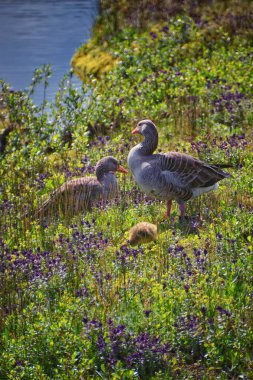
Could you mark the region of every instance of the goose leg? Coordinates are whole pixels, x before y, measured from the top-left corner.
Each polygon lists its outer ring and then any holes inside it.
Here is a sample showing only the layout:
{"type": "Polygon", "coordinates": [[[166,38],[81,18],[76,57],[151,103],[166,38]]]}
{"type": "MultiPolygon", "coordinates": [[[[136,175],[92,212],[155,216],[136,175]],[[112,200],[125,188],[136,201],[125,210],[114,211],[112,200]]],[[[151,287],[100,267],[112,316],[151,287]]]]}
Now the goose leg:
{"type": "Polygon", "coordinates": [[[180,218],[183,219],[185,214],[186,207],[184,203],[183,203],[179,205],[180,213],[180,218]]]}
{"type": "Polygon", "coordinates": [[[172,200],[168,200],[170,201],[167,201],[167,206],[166,217],[169,217],[170,215],[171,210],[172,200]]]}

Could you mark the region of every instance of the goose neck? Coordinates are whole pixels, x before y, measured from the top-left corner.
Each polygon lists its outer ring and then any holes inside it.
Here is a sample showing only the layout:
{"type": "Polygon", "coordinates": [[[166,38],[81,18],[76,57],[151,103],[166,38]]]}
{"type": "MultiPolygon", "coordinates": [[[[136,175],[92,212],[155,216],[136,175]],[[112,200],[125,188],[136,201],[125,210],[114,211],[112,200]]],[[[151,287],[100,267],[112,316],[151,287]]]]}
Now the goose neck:
{"type": "Polygon", "coordinates": [[[103,167],[101,166],[97,166],[95,174],[96,174],[97,179],[100,183],[103,182],[104,178],[106,173],[103,167]]]}
{"type": "Polygon", "coordinates": [[[151,155],[156,149],[158,145],[158,137],[156,136],[145,136],[145,137],[144,141],[139,144],[139,149],[142,154],[147,155],[151,155]]]}
{"type": "Polygon", "coordinates": [[[114,194],[117,190],[117,179],[114,173],[113,172],[109,172],[105,174],[101,182],[101,183],[103,186],[105,194],[114,194]]]}

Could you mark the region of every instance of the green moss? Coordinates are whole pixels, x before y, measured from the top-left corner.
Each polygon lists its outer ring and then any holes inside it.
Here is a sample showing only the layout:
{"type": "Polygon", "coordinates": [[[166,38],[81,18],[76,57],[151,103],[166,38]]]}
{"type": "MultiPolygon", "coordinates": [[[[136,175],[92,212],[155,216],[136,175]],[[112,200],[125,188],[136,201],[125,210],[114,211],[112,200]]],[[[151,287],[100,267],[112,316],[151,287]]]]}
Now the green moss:
{"type": "MultiPolygon", "coordinates": [[[[252,27],[253,19],[253,6],[251,0],[246,0],[242,2],[235,0],[231,0],[225,1],[215,0],[207,4],[197,0],[194,4],[190,0],[182,3],[174,1],[157,1],[149,0],[142,4],[138,4],[134,1],[126,2],[122,0],[116,3],[110,0],[101,0],[101,13],[93,31],[93,38],[86,44],[79,48],[71,60],[71,64],[77,76],[83,80],[87,80],[90,75],[98,77],[113,70],[120,59],[120,57],[115,56],[115,38],[120,40],[120,34],[127,29],[136,31],[139,33],[152,30],[155,33],[159,32],[166,21],[180,14],[182,17],[189,16],[195,19],[198,23],[204,25],[197,33],[195,41],[187,42],[181,47],[184,51],[184,55],[188,54],[198,56],[204,53],[203,48],[203,44],[205,45],[217,43],[227,32],[227,37],[232,39],[236,36],[240,36],[252,41],[253,37],[252,27]],[[150,9],[152,9],[152,19],[150,16],[150,9]]],[[[131,46],[137,50],[138,43],[131,46]]]]}
{"type": "Polygon", "coordinates": [[[76,75],[82,80],[86,79],[93,75],[93,76],[98,77],[102,75],[107,73],[113,69],[117,63],[117,59],[116,59],[108,52],[104,49],[102,49],[98,46],[94,45],[91,40],[89,43],[78,49],[78,50],[73,57],[71,61],[72,66],[76,75]]]}

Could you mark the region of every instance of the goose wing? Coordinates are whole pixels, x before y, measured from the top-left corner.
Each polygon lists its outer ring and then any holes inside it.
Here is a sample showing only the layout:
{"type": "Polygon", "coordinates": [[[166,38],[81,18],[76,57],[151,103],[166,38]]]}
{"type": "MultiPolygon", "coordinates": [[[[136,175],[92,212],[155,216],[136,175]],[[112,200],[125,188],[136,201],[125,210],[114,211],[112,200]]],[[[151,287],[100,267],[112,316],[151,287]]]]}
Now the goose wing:
{"type": "Polygon", "coordinates": [[[71,180],[66,182],[52,193],[49,199],[45,201],[42,205],[39,210],[39,214],[47,215],[48,214],[53,214],[59,209],[65,214],[71,215],[83,210],[88,210],[92,205],[92,203],[100,198],[102,194],[102,187],[95,177],[83,177],[77,179],[71,180]]]}
{"type": "Polygon", "coordinates": [[[96,178],[90,177],[84,177],[68,181],[63,184],[57,191],[57,199],[58,197],[69,207],[74,209],[77,211],[84,209],[89,209],[94,201],[98,200],[102,195],[102,185],[98,182],[96,178]]]}
{"type": "Polygon", "coordinates": [[[74,196],[75,197],[77,196],[86,197],[88,196],[94,199],[99,195],[100,195],[102,187],[100,183],[98,182],[96,178],[90,177],[81,177],[83,178],[79,178],[65,182],[60,188],[56,190],[56,193],[62,194],[70,194],[74,196]]]}
{"type": "Polygon", "coordinates": [[[232,176],[217,166],[213,165],[209,165],[193,157],[188,155],[175,152],[171,152],[166,154],[159,154],[155,155],[160,168],[163,174],[168,181],[181,188],[186,188],[191,189],[201,187],[208,187],[213,185],[222,179],[228,177],[232,176]]]}

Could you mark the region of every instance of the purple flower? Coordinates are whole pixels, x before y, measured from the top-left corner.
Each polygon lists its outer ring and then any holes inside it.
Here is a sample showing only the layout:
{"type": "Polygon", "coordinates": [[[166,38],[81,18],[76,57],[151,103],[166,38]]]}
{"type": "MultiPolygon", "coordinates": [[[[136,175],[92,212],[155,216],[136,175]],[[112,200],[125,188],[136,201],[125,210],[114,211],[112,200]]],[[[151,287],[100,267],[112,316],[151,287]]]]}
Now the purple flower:
{"type": "Polygon", "coordinates": [[[104,339],[102,334],[99,334],[98,337],[97,342],[97,346],[100,353],[101,355],[106,349],[107,345],[104,339]]]}
{"type": "Polygon", "coordinates": [[[167,34],[169,30],[169,26],[164,26],[161,28],[161,32],[163,32],[167,34]]]}
{"type": "Polygon", "coordinates": [[[124,97],[123,97],[119,99],[118,100],[116,104],[118,105],[116,106],[118,106],[122,104],[124,100],[124,97]]]}
{"type": "Polygon", "coordinates": [[[157,34],[154,32],[150,32],[150,35],[153,41],[154,40],[157,38],[157,34]]]}
{"type": "Polygon", "coordinates": [[[229,310],[225,309],[218,305],[216,308],[217,311],[222,315],[231,316],[231,314],[229,310]]]}
{"type": "Polygon", "coordinates": [[[146,317],[149,317],[152,312],[152,310],[148,309],[143,311],[145,312],[144,313],[146,317]]]}

